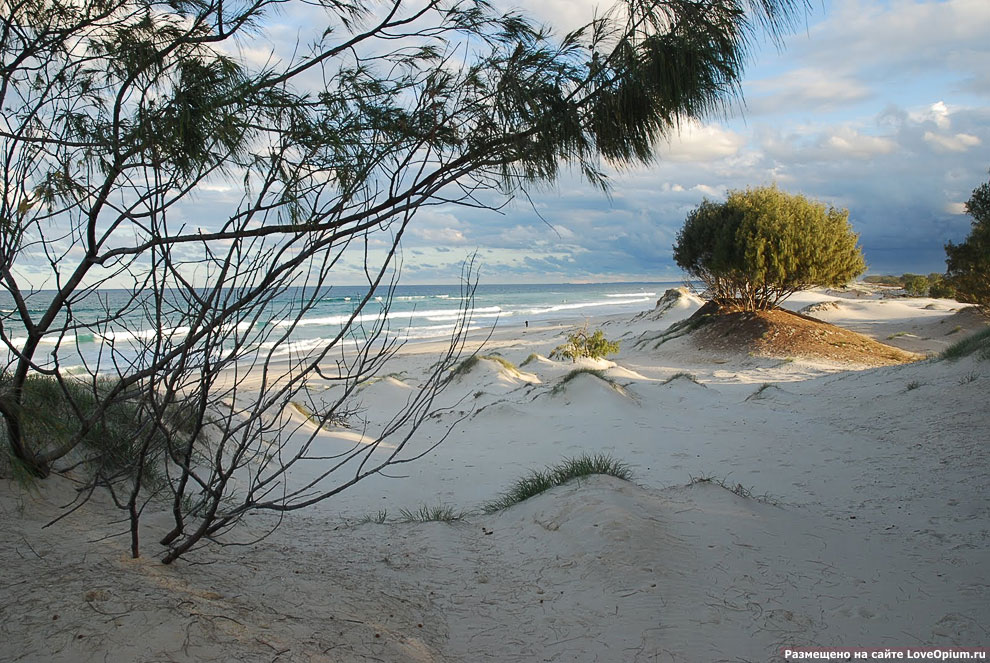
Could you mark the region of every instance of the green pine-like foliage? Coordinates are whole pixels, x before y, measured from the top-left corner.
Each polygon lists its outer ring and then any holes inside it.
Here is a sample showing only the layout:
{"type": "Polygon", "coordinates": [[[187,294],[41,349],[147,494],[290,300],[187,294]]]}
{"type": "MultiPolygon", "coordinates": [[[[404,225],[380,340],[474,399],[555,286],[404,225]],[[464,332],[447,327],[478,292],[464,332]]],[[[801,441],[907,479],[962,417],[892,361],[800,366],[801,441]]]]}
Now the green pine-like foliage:
{"type": "Polygon", "coordinates": [[[771,186],[730,192],[725,203],[705,201],[689,214],[674,247],[674,260],[693,277],[704,281],[716,303],[752,310],[765,310],[773,308],[792,293],[814,286],[840,286],[865,271],[865,263],[848,220],[848,211],[834,208],[800,195],[789,194],[771,186]]]}
{"type": "Polygon", "coordinates": [[[967,238],[960,244],[949,243],[945,246],[947,270],[947,280],[954,290],[954,297],[959,301],[975,304],[985,308],[990,306],[990,182],[986,182],[974,189],[970,198],[966,205],[966,211],[973,219],[971,231],[967,238]]]}
{"type": "Polygon", "coordinates": [[[619,352],[620,346],[618,342],[608,340],[600,328],[590,335],[585,328],[575,333],[568,335],[567,342],[553,350],[550,355],[551,358],[566,358],[575,361],[580,358],[603,359],[619,352]]]}

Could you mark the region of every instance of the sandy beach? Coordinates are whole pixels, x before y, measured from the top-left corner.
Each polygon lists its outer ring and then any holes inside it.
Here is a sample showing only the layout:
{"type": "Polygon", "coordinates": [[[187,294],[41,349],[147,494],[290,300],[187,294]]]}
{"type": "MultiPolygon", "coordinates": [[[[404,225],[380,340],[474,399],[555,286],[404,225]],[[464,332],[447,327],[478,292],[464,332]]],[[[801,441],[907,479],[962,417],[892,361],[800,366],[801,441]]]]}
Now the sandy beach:
{"type": "MultiPolygon", "coordinates": [[[[753,347],[693,333],[670,333],[704,303],[686,292],[674,293],[638,314],[561,321],[475,333],[468,346],[484,358],[453,380],[411,444],[425,450],[449,432],[441,446],[387,476],[370,477],[332,499],[279,520],[254,514],[224,543],[263,540],[250,546],[209,546],[167,567],[152,554],[130,560],[121,516],[101,494],[59,524],[43,528],[71,498],[71,484],[56,477],[27,492],[6,477],[0,483],[0,512],[6,532],[0,543],[0,661],[779,661],[784,647],[990,647],[990,362],[973,356],[951,361],[934,358],[946,347],[987,326],[988,319],[951,300],[884,296],[877,287],[858,286],[840,291],[813,290],[794,295],[784,307],[902,350],[897,359],[870,361],[774,352],[774,339],[753,347]],[[601,475],[565,484],[498,513],[484,514],[481,508],[525,474],[583,454],[606,454],[630,466],[632,481],[601,475]],[[551,351],[584,324],[621,343],[620,353],[608,360],[550,360],[551,351]],[[453,522],[402,522],[422,506],[449,507],[453,522]],[[572,376],[575,367],[599,371],[572,376]]],[[[361,425],[317,432],[319,443],[332,451],[374,434],[418,387],[440,348],[438,343],[409,343],[359,395],[361,425]]],[[[147,514],[145,541],[155,541],[160,518],[147,514]]]]}

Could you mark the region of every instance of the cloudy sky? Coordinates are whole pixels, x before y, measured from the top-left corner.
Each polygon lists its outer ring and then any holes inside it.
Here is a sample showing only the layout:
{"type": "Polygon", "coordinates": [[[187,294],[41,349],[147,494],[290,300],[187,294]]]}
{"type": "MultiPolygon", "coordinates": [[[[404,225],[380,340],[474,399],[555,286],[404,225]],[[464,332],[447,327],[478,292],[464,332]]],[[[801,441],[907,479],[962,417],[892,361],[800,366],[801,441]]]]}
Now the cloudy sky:
{"type": "MultiPolygon", "coordinates": [[[[944,242],[964,238],[971,222],[961,208],[973,189],[990,177],[990,0],[811,0],[816,6],[779,52],[770,44],[755,53],[744,80],[745,108],[727,118],[711,118],[684,126],[680,137],[660,149],[657,165],[614,174],[610,200],[574,176],[534,196],[535,208],[521,201],[500,214],[451,208],[427,208],[414,221],[403,243],[403,283],[426,283],[456,280],[463,257],[478,250],[484,282],[542,282],[638,280],[678,280],[683,276],[672,260],[671,244],[687,213],[705,198],[724,199],[726,190],[773,183],[849,210],[872,273],[944,271],[944,242]]],[[[547,21],[564,16],[576,19],[575,8],[587,0],[518,1],[519,7],[547,21]]]]}
{"type": "MultiPolygon", "coordinates": [[[[964,239],[971,224],[962,207],[974,188],[990,177],[990,0],[810,0],[812,8],[779,50],[768,42],[754,50],[744,80],[744,104],[727,117],[712,117],[685,123],[669,144],[658,146],[656,165],[611,173],[612,191],[607,197],[574,174],[499,212],[448,206],[424,207],[413,220],[402,241],[402,283],[411,284],[457,282],[464,259],[476,253],[482,283],[677,281],[684,276],[672,260],[672,244],[688,212],[705,199],[723,200],[727,190],[773,184],[848,210],[867,259],[869,274],[944,271],[944,243],[964,239]]],[[[565,32],[591,19],[598,0],[495,0],[501,7],[515,7],[565,32]]],[[[280,44],[291,52],[313,18],[287,10],[268,26],[264,43],[241,43],[240,56],[265,62],[280,44]]],[[[201,193],[194,207],[183,210],[184,221],[196,225],[229,209],[237,199],[226,185],[201,193]]],[[[364,283],[362,251],[335,266],[336,284],[364,283]]],[[[372,246],[372,262],[386,254],[372,246]]]]}

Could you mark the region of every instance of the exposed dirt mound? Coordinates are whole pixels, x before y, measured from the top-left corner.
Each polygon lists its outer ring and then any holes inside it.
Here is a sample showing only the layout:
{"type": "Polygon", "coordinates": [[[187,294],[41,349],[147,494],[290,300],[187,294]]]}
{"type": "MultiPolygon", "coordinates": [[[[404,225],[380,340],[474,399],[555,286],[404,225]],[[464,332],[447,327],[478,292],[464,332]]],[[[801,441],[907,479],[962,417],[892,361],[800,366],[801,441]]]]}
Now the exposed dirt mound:
{"type": "Polygon", "coordinates": [[[709,302],[691,318],[702,324],[691,334],[699,348],[723,353],[744,352],[758,356],[778,358],[803,358],[869,366],[880,366],[906,363],[923,359],[922,355],[908,352],[880,343],[865,336],[800,314],[781,309],[769,311],[743,311],[722,309],[709,302]]]}

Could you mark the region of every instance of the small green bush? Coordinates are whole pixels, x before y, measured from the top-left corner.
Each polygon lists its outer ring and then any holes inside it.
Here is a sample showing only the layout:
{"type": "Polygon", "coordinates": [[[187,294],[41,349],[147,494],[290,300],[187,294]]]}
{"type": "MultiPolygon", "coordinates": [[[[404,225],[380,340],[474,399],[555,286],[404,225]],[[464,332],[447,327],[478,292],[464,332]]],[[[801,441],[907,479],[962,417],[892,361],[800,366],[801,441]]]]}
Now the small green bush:
{"type": "Polygon", "coordinates": [[[602,359],[619,352],[620,347],[618,342],[611,341],[606,338],[603,331],[599,329],[589,335],[586,330],[582,330],[568,336],[566,343],[555,348],[550,354],[550,358],[567,358],[575,361],[580,358],[602,359]]]}
{"type": "Polygon", "coordinates": [[[579,457],[566,459],[558,465],[548,467],[541,471],[533,471],[515,482],[509,489],[494,500],[485,504],[482,508],[485,513],[492,513],[500,511],[571,480],[598,474],[608,475],[625,480],[630,480],[632,475],[628,465],[603,454],[591,455],[585,454],[579,457]]]}

